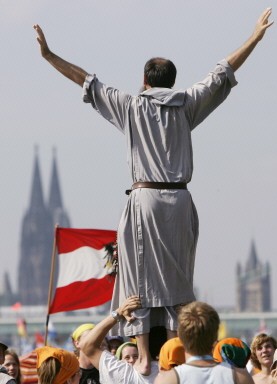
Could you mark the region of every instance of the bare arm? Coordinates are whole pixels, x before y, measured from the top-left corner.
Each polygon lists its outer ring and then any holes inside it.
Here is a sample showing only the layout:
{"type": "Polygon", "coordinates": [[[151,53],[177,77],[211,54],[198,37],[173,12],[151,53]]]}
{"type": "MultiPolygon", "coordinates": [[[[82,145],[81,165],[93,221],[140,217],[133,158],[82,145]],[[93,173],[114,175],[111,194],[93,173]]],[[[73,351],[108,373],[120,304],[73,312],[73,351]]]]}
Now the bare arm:
{"type": "Polygon", "coordinates": [[[238,384],[254,384],[253,378],[252,377],[249,373],[246,368],[234,368],[234,372],[235,382],[238,384]]]}
{"type": "MultiPolygon", "coordinates": [[[[95,368],[99,369],[99,363],[102,352],[101,348],[101,344],[106,335],[111,328],[115,325],[117,321],[110,315],[109,315],[92,329],[80,342],[80,348],[86,354],[95,368]]],[[[134,316],[131,316],[131,312],[141,306],[139,296],[130,296],[116,311],[120,316],[124,316],[126,320],[130,322],[134,320],[134,316]]]]}
{"type": "Polygon", "coordinates": [[[172,369],[168,371],[160,371],[160,372],[156,377],[155,379],[154,384],[177,384],[179,383],[179,379],[175,370],[176,369],[172,369]]]}
{"type": "Polygon", "coordinates": [[[37,33],[37,40],[40,45],[41,53],[42,57],[46,59],[50,64],[66,77],[73,81],[81,86],[83,85],[87,72],[79,67],[64,60],[50,51],[43,32],[39,25],[34,25],[33,27],[37,33]]]}
{"type": "Polygon", "coordinates": [[[235,72],[245,61],[254,49],[258,43],[263,37],[266,31],[273,23],[273,21],[269,22],[269,18],[272,12],[272,8],[267,8],[261,15],[258,20],[254,31],[248,40],[238,49],[227,57],[226,59],[235,72]]]}

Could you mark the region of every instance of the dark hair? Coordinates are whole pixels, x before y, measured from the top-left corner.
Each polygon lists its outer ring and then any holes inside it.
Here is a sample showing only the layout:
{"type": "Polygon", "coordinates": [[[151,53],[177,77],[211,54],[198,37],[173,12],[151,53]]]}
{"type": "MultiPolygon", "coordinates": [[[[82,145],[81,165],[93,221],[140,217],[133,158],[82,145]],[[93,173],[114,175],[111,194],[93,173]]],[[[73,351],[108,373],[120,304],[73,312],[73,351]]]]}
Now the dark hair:
{"type": "Polygon", "coordinates": [[[145,83],[153,87],[159,87],[172,88],[175,82],[176,76],[177,71],[175,66],[172,61],[160,57],[156,57],[147,61],[144,68],[145,83]]]}

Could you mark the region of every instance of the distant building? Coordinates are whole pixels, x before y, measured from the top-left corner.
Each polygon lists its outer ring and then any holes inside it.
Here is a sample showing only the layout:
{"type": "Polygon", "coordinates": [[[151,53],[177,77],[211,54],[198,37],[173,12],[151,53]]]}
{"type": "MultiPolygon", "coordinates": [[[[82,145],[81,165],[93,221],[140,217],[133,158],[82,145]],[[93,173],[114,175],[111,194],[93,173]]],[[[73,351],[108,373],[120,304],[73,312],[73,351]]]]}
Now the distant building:
{"type": "Polygon", "coordinates": [[[12,290],[12,288],[9,275],[7,271],[4,271],[3,277],[0,282],[0,305],[1,307],[5,306],[9,306],[15,302],[17,301],[17,297],[15,293],[12,290]]]}
{"type": "Polygon", "coordinates": [[[29,207],[24,216],[22,224],[20,251],[20,258],[18,276],[18,298],[22,305],[47,305],[52,251],[55,225],[58,224],[62,227],[70,227],[70,222],[68,216],[63,207],[57,168],[56,154],[53,150],[53,158],[49,197],[46,203],[43,194],[38,155],[38,151],[36,149],[35,154],[33,175],[29,207]]]}
{"type": "Polygon", "coordinates": [[[244,270],[239,262],[237,265],[236,283],[237,291],[237,312],[266,312],[271,311],[271,295],[270,272],[270,267],[268,262],[262,264],[258,258],[256,248],[254,242],[251,243],[249,256],[244,270]]]}

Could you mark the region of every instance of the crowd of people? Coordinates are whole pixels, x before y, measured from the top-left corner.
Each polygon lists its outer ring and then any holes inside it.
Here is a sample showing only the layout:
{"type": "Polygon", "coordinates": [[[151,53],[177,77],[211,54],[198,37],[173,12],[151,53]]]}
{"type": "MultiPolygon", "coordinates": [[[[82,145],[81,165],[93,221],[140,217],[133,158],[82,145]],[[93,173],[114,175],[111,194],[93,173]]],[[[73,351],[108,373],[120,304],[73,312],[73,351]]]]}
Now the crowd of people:
{"type": "MultiPolygon", "coordinates": [[[[110,315],[98,324],[88,323],[78,326],[71,335],[74,352],[51,346],[43,346],[32,351],[33,359],[31,364],[26,371],[25,356],[19,358],[16,352],[0,341],[0,384],[95,384],[130,383],[141,384],[145,383],[166,384],[184,383],[257,384],[277,384],[277,342],[275,338],[264,333],[257,334],[249,345],[240,338],[229,337],[221,340],[217,340],[220,321],[218,314],[215,309],[206,303],[195,301],[180,308],[178,315],[178,337],[167,340],[166,330],[161,326],[153,328],[150,333],[151,373],[147,375],[143,375],[136,370],[136,363],[138,359],[138,351],[136,338],[123,338],[119,336],[109,336],[108,332],[115,324],[116,320],[110,315]]],[[[131,314],[140,304],[138,297],[129,297],[117,311],[120,318],[125,317],[132,321],[131,314]]]]}

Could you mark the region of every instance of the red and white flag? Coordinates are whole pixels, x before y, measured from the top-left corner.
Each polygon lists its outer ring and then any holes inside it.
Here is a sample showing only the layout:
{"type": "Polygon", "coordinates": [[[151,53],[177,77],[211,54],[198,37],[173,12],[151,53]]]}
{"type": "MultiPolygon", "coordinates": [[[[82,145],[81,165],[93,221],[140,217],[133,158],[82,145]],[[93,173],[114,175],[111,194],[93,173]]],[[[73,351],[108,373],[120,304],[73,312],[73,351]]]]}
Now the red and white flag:
{"type": "Polygon", "coordinates": [[[107,253],[105,246],[116,241],[116,231],[108,230],[60,228],[56,228],[56,244],[58,256],[59,270],[56,290],[51,304],[49,310],[49,314],[87,308],[97,306],[103,304],[111,299],[114,285],[114,277],[110,275],[105,267],[107,260],[105,257],[107,253]]]}

